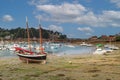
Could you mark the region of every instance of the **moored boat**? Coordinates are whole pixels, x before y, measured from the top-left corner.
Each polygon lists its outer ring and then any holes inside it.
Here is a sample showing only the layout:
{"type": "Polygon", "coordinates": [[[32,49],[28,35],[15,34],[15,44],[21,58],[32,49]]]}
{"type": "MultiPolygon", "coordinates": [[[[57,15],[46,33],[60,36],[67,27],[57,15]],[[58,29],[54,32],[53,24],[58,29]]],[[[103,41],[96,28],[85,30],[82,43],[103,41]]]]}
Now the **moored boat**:
{"type": "Polygon", "coordinates": [[[99,48],[98,48],[92,53],[95,54],[105,54],[106,52],[106,50],[99,48]]]}
{"type": "Polygon", "coordinates": [[[43,52],[45,53],[37,53],[27,50],[17,47],[15,47],[17,53],[16,54],[20,57],[18,58],[24,62],[28,62],[26,63],[33,62],[39,62],[44,61],[44,63],[46,63],[47,53],[43,52]]]}
{"type": "Polygon", "coordinates": [[[29,50],[18,47],[15,47],[16,54],[19,56],[20,60],[21,60],[28,63],[31,62],[39,62],[44,61],[42,62],[46,63],[47,54],[48,53],[44,52],[44,48],[42,46],[42,29],[40,25],[39,25],[40,39],[40,45],[39,52],[32,51],[30,43],[30,38],[29,34],[28,21],[26,17],[26,20],[27,32],[28,40],[29,50]]]}

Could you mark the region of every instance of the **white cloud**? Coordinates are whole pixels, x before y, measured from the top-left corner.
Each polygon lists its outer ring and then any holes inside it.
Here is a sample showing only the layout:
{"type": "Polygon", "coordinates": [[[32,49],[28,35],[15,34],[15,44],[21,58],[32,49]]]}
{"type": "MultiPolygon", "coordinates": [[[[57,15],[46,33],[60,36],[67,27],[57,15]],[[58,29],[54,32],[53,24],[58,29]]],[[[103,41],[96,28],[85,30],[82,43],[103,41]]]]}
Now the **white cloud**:
{"type": "Polygon", "coordinates": [[[93,34],[90,33],[86,33],[87,36],[91,36],[93,34]]]}
{"type": "Polygon", "coordinates": [[[120,11],[103,11],[103,14],[98,16],[99,17],[98,20],[98,25],[103,26],[107,26],[120,27],[120,21],[119,23],[120,19],[120,14],[119,16],[120,12],[120,11]]]}
{"type": "Polygon", "coordinates": [[[81,27],[83,28],[79,27],[76,29],[82,32],[85,32],[83,33],[87,36],[91,36],[94,31],[92,31],[94,30],[89,27],[81,27]]]}
{"type": "Polygon", "coordinates": [[[59,26],[54,25],[50,25],[49,28],[49,30],[61,32],[63,32],[63,28],[59,26]]]}
{"type": "Polygon", "coordinates": [[[120,0],[109,0],[113,3],[115,3],[118,8],[120,8],[120,0]]]}
{"type": "Polygon", "coordinates": [[[79,24],[83,24],[88,26],[97,27],[110,27],[108,26],[112,27],[110,26],[115,27],[120,27],[120,21],[119,23],[120,19],[120,14],[119,16],[120,12],[120,11],[103,11],[101,14],[97,15],[96,16],[93,12],[89,12],[85,14],[81,17],[78,17],[76,21],[77,22],[79,22],[79,24]]]}
{"type": "MultiPolygon", "coordinates": [[[[108,10],[110,11],[105,10],[100,13],[102,14],[96,14],[92,11],[91,11],[82,5],[77,3],[63,3],[58,5],[56,4],[57,5],[49,4],[40,4],[36,3],[36,9],[38,12],[38,14],[36,14],[36,18],[40,17],[42,19],[40,20],[50,21],[62,23],[74,23],[78,24],[83,25],[94,27],[106,27],[110,26],[115,27],[120,27],[119,24],[120,26],[120,14],[119,16],[120,12],[120,11],[114,11],[110,10],[112,11],[108,10]],[[42,14],[39,14],[40,13],[42,14]]],[[[33,0],[35,4],[35,2],[37,0],[33,0]]],[[[113,1],[114,1],[114,0],[110,0],[113,1]]],[[[117,3],[117,0],[115,0],[116,1],[117,3]]],[[[120,2],[119,0],[118,3],[120,2]]]]}
{"type": "Polygon", "coordinates": [[[82,27],[84,28],[79,27],[78,30],[84,32],[88,32],[86,33],[90,32],[94,32],[93,31],[90,27],[82,27]]]}
{"type": "Polygon", "coordinates": [[[48,0],[30,0],[28,3],[31,5],[35,5],[44,4],[50,1],[48,0]]]}
{"type": "Polygon", "coordinates": [[[72,38],[76,35],[72,34],[67,34],[67,35],[68,38],[72,38]]]}
{"type": "Polygon", "coordinates": [[[10,15],[4,15],[2,19],[4,20],[2,21],[9,22],[13,21],[13,17],[10,15]]]}
{"type": "Polygon", "coordinates": [[[86,10],[85,7],[81,6],[83,5],[77,4],[63,3],[65,4],[59,5],[38,5],[36,6],[38,10],[42,10],[51,14],[51,13],[54,14],[52,13],[57,14],[58,14],[58,13],[63,15],[63,13],[65,13],[69,15],[74,15],[78,14],[82,11],[85,11],[86,10]]]}
{"type": "Polygon", "coordinates": [[[77,23],[81,24],[85,24],[91,26],[95,26],[98,21],[98,19],[94,14],[93,12],[87,12],[87,13],[77,17],[75,20],[77,23]]]}
{"type": "Polygon", "coordinates": [[[68,3],[64,3],[60,5],[36,5],[36,9],[39,11],[41,11],[45,12],[45,14],[42,15],[43,17],[44,15],[44,20],[49,20],[50,18],[50,21],[63,22],[71,22],[71,20],[73,20],[84,13],[86,10],[86,8],[79,4],[72,4],[68,3]],[[45,15],[46,13],[47,14],[47,15],[45,15]],[[50,16],[47,16],[48,15],[49,15],[50,16]]]}
{"type": "Polygon", "coordinates": [[[36,15],[35,18],[37,18],[39,20],[43,19],[43,16],[41,15],[36,15]]]}

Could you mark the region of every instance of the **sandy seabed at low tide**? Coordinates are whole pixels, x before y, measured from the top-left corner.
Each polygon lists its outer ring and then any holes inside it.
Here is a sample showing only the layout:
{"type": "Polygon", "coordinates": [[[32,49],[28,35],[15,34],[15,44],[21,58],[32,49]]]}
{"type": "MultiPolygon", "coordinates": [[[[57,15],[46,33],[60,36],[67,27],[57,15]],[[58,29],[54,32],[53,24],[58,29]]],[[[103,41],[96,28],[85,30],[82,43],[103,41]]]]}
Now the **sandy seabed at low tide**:
{"type": "Polygon", "coordinates": [[[116,50],[109,54],[103,55],[78,55],[64,56],[48,55],[47,62],[46,64],[36,63],[30,63],[28,64],[24,63],[17,58],[19,57],[11,58],[1,58],[0,61],[0,80],[120,80],[120,50],[116,50]]]}

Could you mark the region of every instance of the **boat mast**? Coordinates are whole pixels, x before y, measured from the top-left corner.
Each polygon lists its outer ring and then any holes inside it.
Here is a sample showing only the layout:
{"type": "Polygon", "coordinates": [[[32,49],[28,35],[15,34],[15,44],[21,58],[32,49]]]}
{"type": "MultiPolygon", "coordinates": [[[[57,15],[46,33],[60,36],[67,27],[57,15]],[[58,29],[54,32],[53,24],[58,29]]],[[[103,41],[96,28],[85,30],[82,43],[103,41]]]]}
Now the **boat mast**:
{"type": "Polygon", "coordinates": [[[41,29],[40,19],[39,21],[39,34],[40,40],[39,38],[40,45],[40,49],[41,53],[43,53],[43,49],[44,50],[42,46],[42,27],[41,29]]]}
{"type": "Polygon", "coordinates": [[[40,41],[40,47],[42,47],[42,29],[40,23],[39,25],[39,29],[40,41]]]}
{"type": "Polygon", "coordinates": [[[28,18],[26,16],[26,23],[27,31],[28,43],[30,51],[31,51],[30,39],[29,29],[28,22],[28,18]]]}

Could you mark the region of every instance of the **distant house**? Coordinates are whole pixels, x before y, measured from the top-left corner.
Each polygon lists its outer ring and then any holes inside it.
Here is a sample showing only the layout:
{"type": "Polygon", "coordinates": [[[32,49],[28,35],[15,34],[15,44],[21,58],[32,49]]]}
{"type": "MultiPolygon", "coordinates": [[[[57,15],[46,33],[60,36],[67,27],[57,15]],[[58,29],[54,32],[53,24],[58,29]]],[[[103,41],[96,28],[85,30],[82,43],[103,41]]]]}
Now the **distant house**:
{"type": "Polygon", "coordinates": [[[105,41],[115,41],[116,37],[112,35],[109,36],[103,35],[100,37],[100,40],[105,41]]]}
{"type": "Polygon", "coordinates": [[[5,36],[5,39],[8,40],[12,37],[10,36],[5,36]]]}
{"type": "Polygon", "coordinates": [[[89,38],[89,40],[94,41],[98,40],[98,37],[96,36],[91,36],[93,37],[89,38]]]}
{"type": "Polygon", "coordinates": [[[116,40],[116,36],[110,35],[109,37],[109,41],[115,41],[116,40]]]}
{"type": "Polygon", "coordinates": [[[93,42],[98,41],[115,41],[116,37],[112,35],[108,36],[107,35],[103,35],[99,37],[95,36],[93,36],[90,38],[88,39],[93,42]]]}
{"type": "Polygon", "coordinates": [[[109,41],[109,37],[105,35],[102,35],[99,39],[103,41],[109,41]]]}

